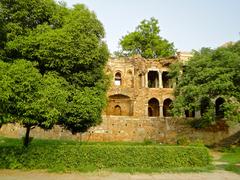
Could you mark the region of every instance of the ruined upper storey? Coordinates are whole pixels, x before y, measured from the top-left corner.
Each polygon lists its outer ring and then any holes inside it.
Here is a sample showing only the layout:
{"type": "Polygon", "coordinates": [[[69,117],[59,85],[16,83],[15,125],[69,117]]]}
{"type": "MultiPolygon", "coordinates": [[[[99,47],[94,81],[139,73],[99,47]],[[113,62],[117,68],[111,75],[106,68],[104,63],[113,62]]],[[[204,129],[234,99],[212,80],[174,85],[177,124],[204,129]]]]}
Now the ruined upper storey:
{"type": "Polygon", "coordinates": [[[105,115],[137,116],[164,117],[170,116],[170,110],[172,101],[174,98],[173,93],[173,89],[177,83],[173,80],[168,77],[169,69],[170,64],[175,63],[179,61],[179,56],[173,56],[175,57],[160,59],[145,59],[140,57],[122,58],[114,58],[110,59],[107,65],[106,70],[107,74],[109,74],[111,78],[111,84],[110,88],[108,92],[108,105],[105,111],[105,115]]]}

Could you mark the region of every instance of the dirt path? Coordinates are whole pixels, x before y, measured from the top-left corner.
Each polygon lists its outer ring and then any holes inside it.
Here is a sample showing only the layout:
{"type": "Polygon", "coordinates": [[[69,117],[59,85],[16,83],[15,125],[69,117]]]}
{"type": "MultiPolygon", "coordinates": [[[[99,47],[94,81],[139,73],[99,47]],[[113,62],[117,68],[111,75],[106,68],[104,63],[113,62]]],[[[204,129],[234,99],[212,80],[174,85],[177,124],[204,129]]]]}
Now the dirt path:
{"type": "Polygon", "coordinates": [[[83,173],[69,173],[63,174],[55,173],[51,173],[35,171],[28,171],[8,170],[0,170],[0,180],[238,180],[240,179],[240,175],[225,171],[215,171],[211,173],[184,173],[172,174],[168,173],[158,174],[140,174],[118,173],[105,172],[83,173]]]}

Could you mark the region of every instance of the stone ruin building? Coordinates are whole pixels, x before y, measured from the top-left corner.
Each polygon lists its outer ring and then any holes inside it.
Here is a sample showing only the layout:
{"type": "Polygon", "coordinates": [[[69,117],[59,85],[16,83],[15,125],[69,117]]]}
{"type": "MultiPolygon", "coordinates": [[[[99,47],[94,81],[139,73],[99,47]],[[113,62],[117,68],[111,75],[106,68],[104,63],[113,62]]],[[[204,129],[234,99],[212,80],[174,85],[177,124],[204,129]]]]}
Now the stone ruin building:
{"type": "Polygon", "coordinates": [[[170,105],[173,99],[173,91],[174,83],[169,79],[168,74],[168,66],[173,62],[177,60],[173,58],[164,60],[155,61],[153,60],[147,60],[140,58],[121,58],[119,59],[110,59],[107,68],[107,73],[113,75],[111,86],[107,94],[108,96],[108,106],[103,114],[107,117],[115,116],[142,117],[161,118],[170,116],[169,111],[170,105]]]}
{"type": "MultiPolygon", "coordinates": [[[[38,138],[76,139],[86,141],[142,141],[149,140],[164,143],[175,143],[179,137],[186,137],[192,139],[202,139],[205,144],[212,144],[236,132],[240,128],[231,130],[227,132],[221,132],[217,133],[213,132],[198,131],[185,125],[187,120],[193,117],[200,117],[205,110],[207,102],[203,102],[203,106],[199,112],[187,112],[183,113],[183,117],[177,118],[173,118],[170,111],[174,97],[173,93],[176,82],[169,78],[169,66],[173,63],[180,61],[184,64],[192,55],[188,53],[180,53],[176,56],[162,59],[145,59],[140,57],[118,58],[110,58],[106,67],[106,72],[111,78],[111,84],[107,93],[108,103],[102,114],[102,123],[95,127],[90,128],[87,132],[79,134],[73,135],[69,132],[57,126],[50,131],[45,131],[37,127],[30,132],[32,136],[38,138]]],[[[25,133],[25,129],[19,126],[13,125],[4,125],[0,130],[0,135],[4,135],[12,137],[22,137],[25,133]]],[[[220,98],[214,100],[216,103],[216,113],[223,114],[219,109],[220,105],[224,102],[224,99],[220,98]]]]}
{"type": "Polygon", "coordinates": [[[186,53],[173,57],[162,59],[145,59],[140,57],[122,58],[113,58],[109,59],[106,69],[106,73],[111,76],[111,85],[107,93],[108,99],[108,104],[103,113],[103,121],[101,125],[90,129],[88,133],[84,133],[82,136],[83,139],[88,139],[96,141],[137,141],[152,140],[161,142],[170,141],[174,141],[176,134],[175,130],[172,129],[169,120],[172,119],[170,111],[172,102],[174,98],[173,92],[176,82],[170,79],[168,75],[169,71],[169,65],[178,61],[186,62],[191,55],[192,54],[186,53]]]}
{"type": "MultiPolygon", "coordinates": [[[[169,66],[173,63],[180,62],[184,65],[192,55],[189,53],[178,53],[178,55],[173,57],[160,59],[145,59],[140,57],[122,58],[115,58],[109,59],[106,69],[106,73],[111,76],[111,86],[107,93],[108,99],[108,104],[102,115],[103,121],[101,125],[91,128],[88,132],[81,135],[82,140],[103,141],[141,141],[148,140],[165,143],[176,143],[178,138],[185,137],[192,139],[202,139],[207,144],[212,144],[229,135],[228,132],[219,132],[219,133],[200,131],[197,132],[196,129],[186,126],[186,122],[195,117],[200,117],[206,110],[208,102],[202,102],[201,110],[194,112],[184,111],[182,117],[177,118],[173,118],[171,112],[171,105],[174,100],[174,89],[176,85],[176,81],[170,79],[168,75],[169,71],[169,66]]],[[[220,109],[220,105],[224,103],[224,99],[220,97],[212,101],[215,103],[217,116],[223,116],[223,113],[220,109]]]]}

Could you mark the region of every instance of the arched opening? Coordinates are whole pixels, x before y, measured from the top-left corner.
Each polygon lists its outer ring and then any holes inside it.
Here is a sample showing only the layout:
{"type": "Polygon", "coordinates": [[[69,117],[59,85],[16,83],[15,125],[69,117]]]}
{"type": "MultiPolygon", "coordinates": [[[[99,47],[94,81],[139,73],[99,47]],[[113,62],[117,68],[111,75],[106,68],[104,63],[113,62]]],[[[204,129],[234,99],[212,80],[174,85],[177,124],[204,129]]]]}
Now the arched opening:
{"type": "Polygon", "coordinates": [[[142,74],[139,74],[138,77],[138,84],[139,88],[142,88],[142,74]]]}
{"type": "Polygon", "coordinates": [[[168,77],[168,72],[166,71],[165,70],[162,74],[162,80],[163,88],[173,88],[171,86],[171,82],[169,76],[168,77]]]}
{"type": "Polygon", "coordinates": [[[210,106],[210,99],[206,97],[204,98],[202,98],[200,106],[200,113],[202,117],[204,113],[206,113],[210,106]]]}
{"type": "Polygon", "coordinates": [[[151,117],[155,117],[159,116],[159,101],[155,98],[153,98],[149,100],[148,103],[148,116],[151,117]]]}
{"type": "Polygon", "coordinates": [[[185,110],[185,117],[188,117],[186,118],[191,117],[193,117],[191,118],[195,117],[195,110],[189,111],[191,110],[185,110]]]}
{"type": "Polygon", "coordinates": [[[163,105],[163,116],[166,117],[171,117],[172,115],[171,111],[172,107],[172,100],[168,98],[164,100],[163,105]]]}
{"type": "Polygon", "coordinates": [[[151,88],[158,88],[159,86],[159,76],[158,71],[149,71],[148,74],[148,87],[151,88]]]}
{"type": "Polygon", "coordinates": [[[121,73],[119,72],[118,71],[115,75],[115,84],[116,86],[120,86],[122,84],[121,79],[121,73]]]}
{"type": "Polygon", "coordinates": [[[121,107],[118,105],[117,104],[114,108],[114,115],[121,116],[121,107]]]}
{"type": "Polygon", "coordinates": [[[133,114],[132,106],[132,102],[128,96],[121,94],[117,94],[109,96],[108,101],[107,109],[106,114],[107,115],[124,116],[132,116],[133,114]]]}
{"type": "Polygon", "coordinates": [[[223,105],[225,101],[223,98],[220,97],[216,99],[215,104],[215,109],[216,117],[219,118],[224,118],[224,112],[223,105]]]}
{"type": "Polygon", "coordinates": [[[150,107],[148,107],[148,116],[151,117],[153,116],[153,109],[150,107]]]}
{"type": "Polygon", "coordinates": [[[127,73],[129,73],[127,74],[131,76],[132,75],[132,71],[130,70],[129,69],[127,73]]]}

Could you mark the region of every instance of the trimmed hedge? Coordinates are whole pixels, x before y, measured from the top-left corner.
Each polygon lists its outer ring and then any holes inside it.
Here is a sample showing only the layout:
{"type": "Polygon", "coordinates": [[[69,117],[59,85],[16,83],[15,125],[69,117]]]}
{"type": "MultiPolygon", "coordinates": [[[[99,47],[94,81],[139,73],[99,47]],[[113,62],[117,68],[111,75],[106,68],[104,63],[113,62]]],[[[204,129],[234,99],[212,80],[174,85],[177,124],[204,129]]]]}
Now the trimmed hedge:
{"type": "Polygon", "coordinates": [[[203,147],[199,147],[167,146],[160,146],[154,145],[144,146],[102,145],[53,145],[51,146],[44,145],[40,146],[32,146],[25,148],[18,146],[0,146],[0,168],[5,169],[53,169],[76,170],[82,169],[84,167],[92,167],[93,169],[110,168],[158,168],[162,169],[184,167],[203,167],[209,165],[211,160],[207,148],[203,147]]]}

